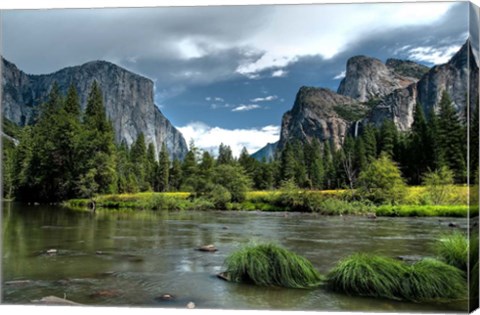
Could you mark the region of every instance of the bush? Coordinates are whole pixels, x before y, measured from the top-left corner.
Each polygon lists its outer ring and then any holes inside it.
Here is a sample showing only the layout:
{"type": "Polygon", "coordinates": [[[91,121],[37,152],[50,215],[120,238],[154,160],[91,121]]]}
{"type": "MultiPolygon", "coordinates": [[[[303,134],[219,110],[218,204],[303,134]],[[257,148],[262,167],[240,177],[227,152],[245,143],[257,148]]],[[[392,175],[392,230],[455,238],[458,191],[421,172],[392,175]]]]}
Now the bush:
{"type": "Polygon", "coordinates": [[[454,186],[454,174],[447,166],[443,166],[439,169],[428,173],[424,176],[423,181],[426,188],[426,195],[433,204],[437,205],[449,203],[450,194],[454,186]]]}
{"type": "Polygon", "coordinates": [[[369,164],[365,170],[360,173],[359,178],[359,188],[357,191],[360,197],[366,198],[376,203],[385,203],[396,204],[401,203],[407,192],[407,189],[405,183],[397,166],[387,154],[382,154],[378,159],[369,164]]]}
{"type": "Polygon", "coordinates": [[[274,244],[261,244],[259,245],[250,245],[230,255],[225,261],[226,267],[226,272],[232,281],[251,283],[261,286],[278,286],[292,288],[311,288],[316,287],[322,282],[322,277],[308,260],[274,244]]]}
{"type": "Polygon", "coordinates": [[[214,205],[215,209],[222,210],[228,209],[227,208],[227,204],[232,200],[232,196],[230,192],[224,187],[220,185],[213,185],[210,190],[206,193],[204,197],[208,200],[214,205]]]}

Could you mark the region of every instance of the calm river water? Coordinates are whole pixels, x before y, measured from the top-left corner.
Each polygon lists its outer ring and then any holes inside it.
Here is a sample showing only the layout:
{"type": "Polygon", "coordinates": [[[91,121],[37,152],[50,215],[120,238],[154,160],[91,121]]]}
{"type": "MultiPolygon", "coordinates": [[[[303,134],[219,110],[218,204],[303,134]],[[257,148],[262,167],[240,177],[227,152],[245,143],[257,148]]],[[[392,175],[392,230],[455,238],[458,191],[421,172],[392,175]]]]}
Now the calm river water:
{"type": "Polygon", "coordinates": [[[8,304],[28,304],[32,300],[53,295],[84,304],[99,305],[163,307],[183,307],[192,300],[198,308],[233,309],[317,310],[358,311],[435,311],[439,312],[466,311],[467,303],[441,304],[417,304],[386,300],[355,297],[332,293],[323,289],[309,290],[259,287],[225,282],[215,277],[223,268],[223,260],[234,250],[251,241],[272,241],[308,258],[321,273],[325,274],[340,259],[355,252],[365,252],[392,256],[407,255],[432,256],[432,243],[442,234],[449,232],[448,222],[466,225],[466,219],[424,218],[379,218],[375,220],[362,217],[328,217],[309,214],[241,212],[157,212],[111,211],[94,214],[68,210],[57,207],[31,206],[6,203],[3,210],[2,231],[2,302],[8,304]],[[205,244],[214,244],[219,250],[214,253],[199,252],[194,249],[205,244]],[[162,301],[156,298],[164,294],[176,296],[174,301],[162,301]],[[49,249],[57,249],[56,255],[43,254],[49,249]]]}

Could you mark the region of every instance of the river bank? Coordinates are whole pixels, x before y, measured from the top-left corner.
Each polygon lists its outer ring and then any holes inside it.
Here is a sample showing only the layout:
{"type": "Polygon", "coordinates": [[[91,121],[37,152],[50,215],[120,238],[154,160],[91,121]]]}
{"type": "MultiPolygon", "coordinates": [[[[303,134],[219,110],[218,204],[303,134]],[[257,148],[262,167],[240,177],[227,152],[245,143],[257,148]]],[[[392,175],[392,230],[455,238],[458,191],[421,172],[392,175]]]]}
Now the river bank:
{"type": "MultiPolygon", "coordinates": [[[[354,192],[347,190],[335,190],[313,191],[306,190],[284,191],[279,190],[273,191],[252,191],[247,193],[244,201],[236,203],[228,202],[222,203],[223,207],[219,207],[219,203],[214,198],[196,197],[192,194],[187,192],[174,192],[160,193],[148,192],[132,194],[126,194],[104,195],[94,198],[96,208],[115,209],[156,210],[225,210],[248,211],[285,212],[307,212],[325,215],[356,215],[402,217],[465,217],[478,215],[478,206],[468,206],[468,186],[453,186],[443,204],[435,204],[429,201],[426,197],[426,187],[415,186],[407,188],[407,194],[400,204],[375,204],[357,197],[354,192]]],[[[63,204],[70,208],[88,210],[92,207],[92,200],[86,199],[72,199],[63,204]]]]}

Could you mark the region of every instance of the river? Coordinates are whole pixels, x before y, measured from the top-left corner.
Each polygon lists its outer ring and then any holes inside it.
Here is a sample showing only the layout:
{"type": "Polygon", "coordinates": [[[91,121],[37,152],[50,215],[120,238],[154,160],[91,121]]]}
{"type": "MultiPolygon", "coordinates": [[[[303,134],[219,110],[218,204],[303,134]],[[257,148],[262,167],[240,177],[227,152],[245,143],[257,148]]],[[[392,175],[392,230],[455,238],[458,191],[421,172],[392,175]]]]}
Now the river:
{"type": "Polygon", "coordinates": [[[199,308],[219,309],[372,311],[400,312],[407,311],[432,312],[467,311],[467,302],[444,304],[427,303],[421,304],[348,296],[320,289],[310,290],[256,287],[252,285],[229,283],[219,279],[215,275],[223,270],[223,261],[232,251],[250,242],[273,241],[309,259],[323,275],[339,260],[357,251],[391,256],[410,255],[432,256],[432,244],[444,233],[449,232],[448,222],[454,222],[465,227],[467,219],[427,218],[382,218],[372,219],[352,216],[332,217],[310,214],[242,212],[158,212],[122,210],[99,211],[95,214],[64,209],[59,207],[33,206],[5,202],[2,217],[2,304],[28,304],[33,300],[52,295],[89,305],[168,307],[184,308],[190,300],[199,308]],[[219,249],[214,253],[195,251],[198,246],[213,244],[219,249]],[[157,298],[168,293],[176,298],[168,302],[157,298]],[[55,248],[56,254],[45,254],[55,248]]]}

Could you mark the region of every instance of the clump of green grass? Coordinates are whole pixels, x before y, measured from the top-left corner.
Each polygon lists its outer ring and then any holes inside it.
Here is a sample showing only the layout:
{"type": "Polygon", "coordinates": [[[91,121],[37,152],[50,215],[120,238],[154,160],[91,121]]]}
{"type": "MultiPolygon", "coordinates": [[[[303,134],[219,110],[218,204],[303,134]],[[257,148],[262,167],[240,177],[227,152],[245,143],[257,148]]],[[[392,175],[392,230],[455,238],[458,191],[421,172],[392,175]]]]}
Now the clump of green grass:
{"type": "Polygon", "coordinates": [[[479,239],[478,232],[473,232],[470,237],[469,250],[469,263],[470,261],[469,270],[469,285],[470,305],[470,309],[472,310],[478,307],[479,303],[479,239]]]}
{"type": "Polygon", "coordinates": [[[404,299],[415,301],[444,300],[448,300],[466,298],[466,285],[465,272],[455,267],[435,259],[424,259],[410,266],[409,271],[405,278],[402,288],[402,295],[404,299]]]}
{"type": "Polygon", "coordinates": [[[261,286],[278,286],[292,288],[312,288],[321,285],[322,277],[319,273],[307,259],[289,251],[275,244],[267,243],[269,244],[250,245],[230,255],[225,262],[226,268],[226,272],[232,281],[251,283],[261,286]]]}
{"type": "Polygon", "coordinates": [[[449,265],[456,267],[462,270],[466,271],[468,267],[468,260],[469,242],[466,236],[458,231],[447,236],[443,237],[436,243],[435,247],[435,251],[437,255],[441,260],[449,265]]]}
{"type": "Polygon", "coordinates": [[[400,299],[402,295],[400,290],[403,278],[402,276],[408,272],[408,267],[402,262],[385,257],[362,254],[355,254],[341,261],[327,276],[328,285],[332,290],[345,293],[350,295],[354,295],[400,299]]]}
{"type": "Polygon", "coordinates": [[[412,265],[386,257],[361,254],[355,254],[341,261],[327,276],[327,283],[332,290],[353,295],[377,297],[418,302],[436,300],[444,301],[448,300],[466,298],[466,281],[464,271],[440,261],[433,259],[425,259],[412,265]]]}

